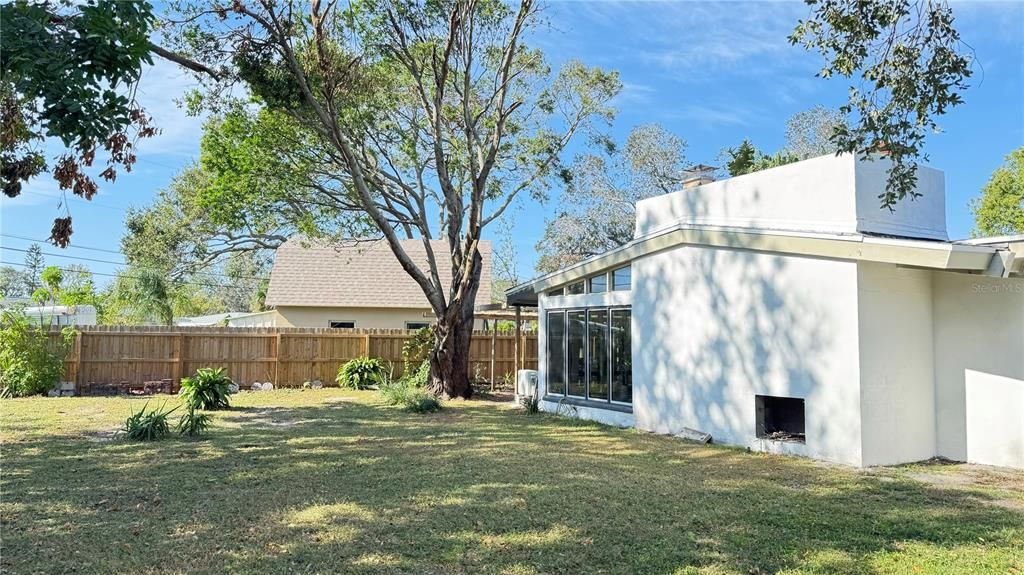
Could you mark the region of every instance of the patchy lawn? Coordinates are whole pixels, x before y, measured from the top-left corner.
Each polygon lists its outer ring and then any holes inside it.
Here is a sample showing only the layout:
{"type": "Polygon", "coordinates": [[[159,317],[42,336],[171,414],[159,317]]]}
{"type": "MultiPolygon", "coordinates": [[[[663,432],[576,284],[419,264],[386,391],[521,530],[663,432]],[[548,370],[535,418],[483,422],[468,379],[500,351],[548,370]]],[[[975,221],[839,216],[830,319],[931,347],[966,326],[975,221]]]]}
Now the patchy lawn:
{"type": "Polygon", "coordinates": [[[720,447],[697,446],[675,439],[545,416],[530,417],[484,401],[456,402],[438,414],[414,415],[378,405],[372,393],[323,390],[262,392],[235,396],[236,409],[216,414],[211,439],[195,442],[177,439],[151,444],[132,444],[110,439],[110,432],[145,400],[116,398],[42,398],[2,401],[2,544],[0,570],[13,573],[647,573],[667,574],[872,573],[1024,573],[1024,474],[964,466],[922,465],[865,472],[720,447]]]}

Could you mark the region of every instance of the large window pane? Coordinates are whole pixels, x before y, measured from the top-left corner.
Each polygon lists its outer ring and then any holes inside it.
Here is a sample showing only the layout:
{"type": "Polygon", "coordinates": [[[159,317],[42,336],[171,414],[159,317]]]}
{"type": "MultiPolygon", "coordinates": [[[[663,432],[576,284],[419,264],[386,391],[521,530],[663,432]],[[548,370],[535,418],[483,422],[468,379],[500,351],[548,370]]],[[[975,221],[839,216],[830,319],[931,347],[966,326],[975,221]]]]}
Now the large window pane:
{"type": "Polygon", "coordinates": [[[565,393],[565,312],[548,312],[547,317],[547,336],[546,340],[547,354],[547,393],[560,395],[565,393]]]}
{"type": "Polygon", "coordinates": [[[607,291],[607,285],[608,277],[605,273],[591,278],[590,279],[590,289],[589,293],[603,293],[607,291]]]}
{"type": "Polygon", "coordinates": [[[612,272],[613,290],[631,290],[631,266],[627,266],[615,270],[612,272]]]}
{"type": "Polygon", "coordinates": [[[631,311],[627,309],[616,309],[611,311],[611,338],[612,388],[612,401],[632,403],[631,350],[631,311]]]}
{"type": "Polygon", "coordinates": [[[580,281],[575,283],[567,285],[565,288],[566,295],[576,295],[585,293],[585,281],[580,281]]]}
{"type": "Polygon", "coordinates": [[[585,396],[587,376],[586,370],[585,351],[586,316],[584,311],[567,312],[568,328],[567,348],[568,364],[567,382],[568,386],[568,394],[582,397],[585,396]]]}
{"type": "Polygon", "coordinates": [[[589,376],[588,397],[592,399],[608,400],[609,374],[608,349],[608,310],[601,310],[589,310],[588,314],[589,376]]]}

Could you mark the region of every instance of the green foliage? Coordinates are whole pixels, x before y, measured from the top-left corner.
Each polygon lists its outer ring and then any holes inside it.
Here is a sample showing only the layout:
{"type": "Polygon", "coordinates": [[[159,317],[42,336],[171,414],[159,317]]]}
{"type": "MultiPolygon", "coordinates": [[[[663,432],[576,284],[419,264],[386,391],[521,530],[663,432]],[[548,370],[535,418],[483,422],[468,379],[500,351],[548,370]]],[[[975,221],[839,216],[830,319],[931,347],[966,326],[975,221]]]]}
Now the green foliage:
{"type": "Polygon", "coordinates": [[[147,411],[148,402],[137,412],[133,412],[125,421],[121,431],[128,440],[135,441],[155,441],[165,438],[171,431],[167,416],[178,408],[176,407],[166,411],[155,408],[151,411],[147,411]]]}
{"type": "Polygon", "coordinates": [[[533,415],[540,413],[539,404],[540,398],[536,395],[527,395],[520,398],[520,403],[524,409],[526,414],[533,415]]]}
{"type": "Polygon", "coordinates": [[[767,169],[799,161],[799,157],[788,152],[784,149],[773,155],[769,155],[758,150],[749,140],[745,139],[737,148],[724,150],[727,158],[726,168],[730,176],[734,177],[767,169]]]}
{"type": "Polygon", "coordinates": [[[983,188],[981,197],[971,201],[971,208],[975,218],[975,229],[972,234],[976,237],[1024,234],[1024,145],[1007,155],[1005,164],[997,168],[983,188]]]}
{"type": "Polygon", "coordinates": [[[195,406],[191,403],[187,403],[187,410],[180,419],[177,425],[177,430],[179,434],[192,438],[199,437],[208,430],[212,423],[211,415],[197,411],[195,406]]]}
{"type": "Polygon", "coordinates": [[[75,336],[74,330],[66,327],[61,333],[61,339],[55,343],[51,343],[45,329],[29,320],[24,314],[17,310],[4,310],[0,316],[0,388],[14,396],[34,395],[47,392],[59,382],[64,373],[64,361],[70,349],[75,336]]]}
{"type": "Polygon", "coordinates": [[[234,382],[227,376],[225,368],[200,368],[194,376],[182,379],[180,394],[186,404],[196,409],[208,410],[225,409],[229,408],[230,385],[234,382]]]}
{"type": "Polygon", "coordinates": [[[403,378],[410,386],[418,388],[425,388],[429,382],[430,370],[431,365],[429,358],[424,358],[416,369],[405,373],[403,378]]]}
{"type": "Polygon", "coordinates": [[[337,374],[336,381],[340,387],[345,387],[353,389],[366,389],[381,382],[386,376],[387,372],[383,363],[379,358],[359,357],[351,360],[340,366],[337,374]]]}
{"type": "Polygon", "coordinates": [[[402,355],[407,370],[410,366],[419,365],[427,358],[435,343],[435,339],[433,327],[429,326],[420,329],[410,338],[405,341],[402,348],[402,355]]]}
{"type": "Polygon", "coordinates": [[[414,378],[405,378],[394,380],[387,378],[379,387],[380,398],[388,405],[399,406],[409,411],[419,413],[433,412],[441,409],[441,403],[435,395],[422,386],[418,386],[414,378]]]}
{"type": "MultiPolygon", "coordinates": [[[[47,169],[45,157],[36,149],[43,137],[59,138],[66,150],[56,161],[53,172],[60,188],[91,200],[98,186],[84,168],[92,164],[97,151],[107,152],[107,166],[99,176],[113,182],[118,165],[129,171],[135,160],[134,145],[137,138],[155,135],[148,118],[134,101],[134,90],[145,64],[152,64],[149,36],[156,22],[152,7],[148,2],[31,2],[20,0],[0,5],[0,19],[4,29],[3,52],[0,62],[0,105],[3,109],[5,133],[0,142],[0,155],[4,193],[11,198],[20,195],[23,183],[47,169]]],[[[55,220],[51,240],[58,245],[66,245],[71,233],[70,217],[55,220]]]]}
{"type": "MultiPolygon", "coordinates": [[[[641,200],[674,191],[682,184],[682,174],[686,165],[686,142],[657,123],[634,127],[622,146],[610,140],[599,140],[591,151],[576,157],[566,174],[568,182],[561,198],[562,209],[556,218],[547,221],[544,236],[535,246],[540,256],[536,269],[541,272],[550,272],[619,246],[633,239],[635,223],[635,204],[641,200]]],[[[495,268],[500,270],[500,253],[494,253],[495,268]]]]}
{"type": "Polygon", "coordinates": [[[880,206],[892,210],[898,200],[915,195],[917,162],[928,157],[923,151],[926,135],[940,130],[935,119],[963,101],[960,95],[966,88],[971,72],[972,57],[953,26],[954,18],[949,3],[920,0],[904,0],[893,2],[850,2],[846,0],[804,0],[811,8],[810,18],[798,22],[789,42],[820,52],[825,62],[818,76],[826,78],[836,75],[849,78],[859,74],[860,86],[850,86],[848,102],[839,110],[845,115],[856,114],[858,122],[851,126],[838,126],[832,138],[839,150],[867,157],[882,145],[892,162],[888,169],[887,189],[879,194],[880,206]]]}

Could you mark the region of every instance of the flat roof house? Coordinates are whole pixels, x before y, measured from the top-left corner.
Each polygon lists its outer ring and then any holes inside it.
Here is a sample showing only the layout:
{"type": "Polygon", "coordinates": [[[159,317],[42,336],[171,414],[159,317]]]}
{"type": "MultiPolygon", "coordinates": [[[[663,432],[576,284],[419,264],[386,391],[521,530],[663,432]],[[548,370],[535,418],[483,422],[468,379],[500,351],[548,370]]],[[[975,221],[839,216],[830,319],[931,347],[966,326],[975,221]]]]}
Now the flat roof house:
{"type": "MultiPolygon", "coordinates": [[[[312,243],[299,236],[284,243],[277,251],[265,303],[277,309],[277,327],[311,327],[416,329],[434,322],[434,315],[420,286],[404,271],[385,240],[355,241],[338,244],[312,243]]],[[[477,306],[490,303],[491,293],[491,245],[483,240],[480,247],[483,260],[483,270],[476,300],[477,306]]],[[[436,258],[442,285],[450,283],[451,270],[448,245],[446,241],[432,240],[431,246],[436,258]]],[[[426,250],[421,240],[402,240],[403,247],[413,260],[426,271],[426,250]]]]}
{"type": "Polygon", "coordinates": [[[862,162],[848,155],[826,156],[684,190],[639,202],[633,242],[509,290],[508,303],[540,307],[539,391],[542,409],[663,434],[706,432],[717,442],[862,466],[897,464],[937,457],[1024,468],[1024,236],[952,242],[946,236],[943,173],[927,167],[918,169],[918,199],[900,202],[894,212],[879,209],[878,196],[886,184],[886,161],[862,162]]]}

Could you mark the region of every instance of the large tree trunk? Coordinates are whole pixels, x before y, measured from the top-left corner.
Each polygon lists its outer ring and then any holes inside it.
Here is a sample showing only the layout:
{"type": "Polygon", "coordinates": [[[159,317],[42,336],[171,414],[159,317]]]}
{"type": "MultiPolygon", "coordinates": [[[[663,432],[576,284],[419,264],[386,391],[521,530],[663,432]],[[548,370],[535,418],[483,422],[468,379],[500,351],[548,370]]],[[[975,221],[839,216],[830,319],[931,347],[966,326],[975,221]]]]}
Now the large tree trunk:
{"type": "Polygon", "coordinates": [[[469,374],[470,346],[473,329],[475,301],[479,286],[482,264],[482,257],[477,250],[472,256],[472,271],[461,297],[452,300],[443,314],[439,314],[435,328],[435,346],[430,355],[431,367],[429,389],[435,393],[451,398],[458,397],[469,399],[473,392],[469,374]]]}

